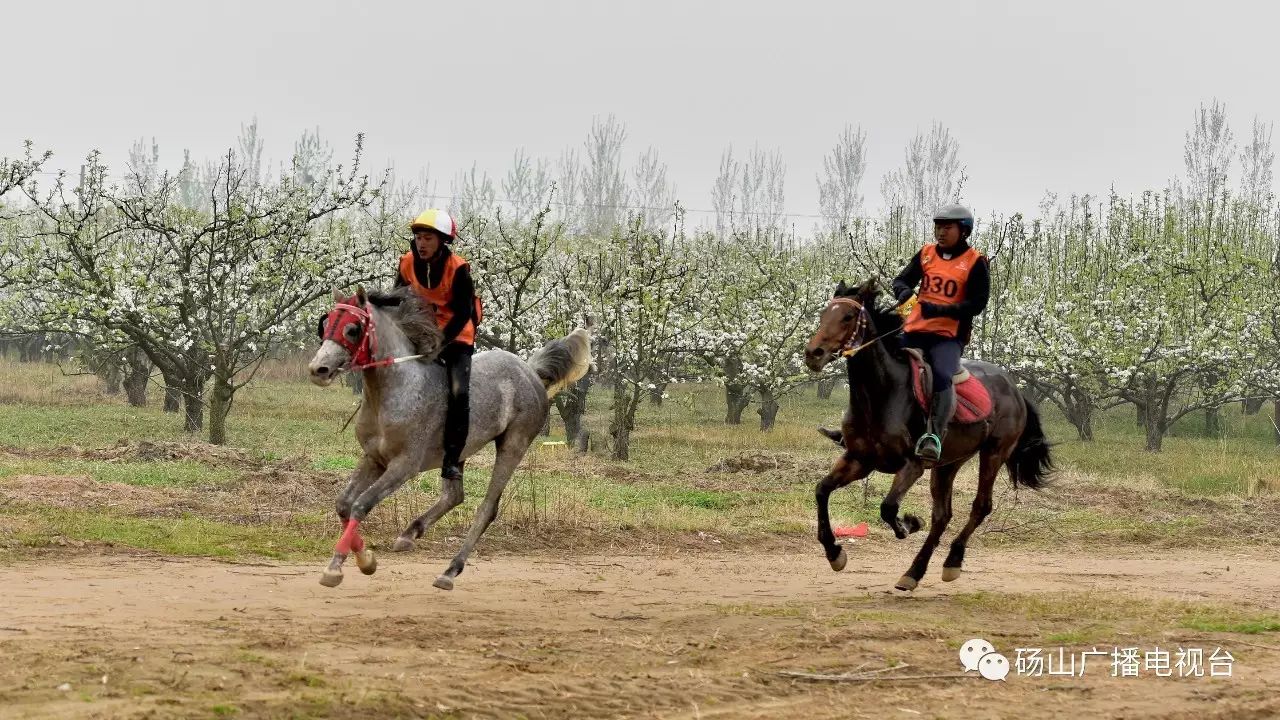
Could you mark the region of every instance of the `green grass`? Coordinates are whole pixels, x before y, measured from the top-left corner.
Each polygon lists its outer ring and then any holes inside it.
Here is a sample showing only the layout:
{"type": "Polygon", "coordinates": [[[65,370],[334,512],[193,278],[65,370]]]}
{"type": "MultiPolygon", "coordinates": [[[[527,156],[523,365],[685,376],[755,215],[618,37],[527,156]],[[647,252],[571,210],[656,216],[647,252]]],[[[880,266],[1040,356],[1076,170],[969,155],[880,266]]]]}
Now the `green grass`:
{"type": "MultiPolygon", "coordinates": [[[[220,522],[192,516],[172,518],[142,518],[101,510],[79,510],[14,504],[6,507],[0,517],[13,527],[9,552],[16,552],[23,548],[44,548],[54,545],[62,539],[109,544],[149,550],[180,556],[234,557],[256,555],[279,559],[312,558],[324,554],[333,543],[280,531],[268,525],[247,526],[220,522]]],[[[5,544],[0,544],[0,553],[6,550],[5,544]]]]}
{"type": "Polygon", "coordinates": [[[37,475],[86,476],[100,482],[118,482],[132,485],[164,487],[188,487],[198,485],[223,485],[237,477],[238,473],[231,469],[210,467],[199,462],[185,461],[125,462],[109,462],[75,459],[50,459],[0,459],[0,479],[20,475],[37,475]]]}
{"type": "Polygon", "coordinates": [[[1271,632],[1280,632],[1280,616],[1264,616],[1242,617],[1237,613],[1229,613],[1225,615],[1218,613],[1201,613],[1197,612],[1181,619],[1180,624],[1185,628],[1209,632],[1218,632],[1242,634],[1257,634],[1271,632]]]}
{"type": "MultiPolygon", "coordinates": [[[[823,401],[809,388],[785,399],[776,430],[761,434],[749,409],[743,426],[724,426],[722,389],[704,385],[670,387],[671,398],[660,406],[642,403],[628,463],[612,462],[600,446],[586,459],[535,444],[505,496],[501,521],[488,533],[536,535],[565,530],[616,533],[708,532],[716,535],[787,534],[812,540],[814,484],[836,458],[836,448],[813,428],[838,425],[843,410],[844,390],[823,401]],[[762,472],[712,473],[706,471],[724,459],[762,453],[781,467],[762,472]]],[[[1223,410],[1226,439],[1198,437],[1193,417],[1179,426],[1162,453],[1148,453],[1131,408],[1120,408],[1097,417],[1095,442],[1083,443],[1052,406],[1044,406],[1045,425],[1069,495],[1055,504],[1024,490],[1017,507],[1006,501],[984,528],[1003,523],[1023,529],[978,537],[989,543],[1155,543],[1191,546],[1227,514],[1238,519],[1230,525],[1259,542],[1279,506],[1270,415],[1245,416],[1235,407],[1223,410]],[[1259,498],[1250,511],[1264,514],[1242,518],[1237,511],[1243,498],[1259,498]],[[1131,494],[1117,499],[1107,494],[1121,490],[1131,494]]],[[[246,526],[205,517],[155,518],[140,512],[53,509],[25,496],[20,503],[0,504],[0,542],[12,549],[68,540],[109,543],[182,554],[257,553],[278,558],[324,552],[332,541],[331,505],[299,508],[286,525],[246,526]],[[13,526],[23,527],[20,542],[12,542],[13,526]]],[[[140,410],[102,394],[91,377],[65,377],[45,367],[0,360],[0,411],[1,445],[46,451],[59,447],[100,448],[125,440],[199,442],[181,429],[181,418],[152,406],[140,410]]],[[[297,460],[318,473],[346,473],[361,456],[351,428],[338,433],[356,399],[345,387],[317,388],[301,380],[280,379],[278,369],[239,393],[230,423],[230,445],[260,458],[297,460]]],[[[233,487],[243,470],[196,460],[151,462],[89,460],[69,454],[31,458],[0,454],[0,488],[17,476],[84,476],[98,482],[169,488],[184,492],[233,487]]],[[[381,531],[395,532],[434,500],[439,478],[427,473],[385,502],[373,515],[381,531]]],[[[859,484],[833,495],[831,513],[836,526],[866,521],[883,536],[877,504],[889,485],[889,477],[875,474],[867,503],[859,484]]],[[[443,522],[439,534],[464,533],[488,483],[487,452],[467,469],[466,502],[443,522]]],[[[610,395],[602,390],[590,396],[587,425],[598,440],[608,424],[610,395]]],[[[975,467],[962,470],[951,530],[967,520],[975,467]]],[[[927,479],[910,493],[901,510],[929,519],[927,479]]],[[[557,417],[550,440],[562,440],[557,417]]],[[[1006,479],[1000,479],[996,492],[1009,493],[1006,479]]]]}
{"type": "Polygon", "coordinates": [[[820,604],[806,603],[769,604],[743,603],[716,606],[721,615],[781,618],[812,625],[816,632],[829,632],[832,627],[850,627],[860,623],[884,624],[891,627],[915,628],[936,638],[955,652],[968,637],[985,637],[1006,648],[1028,641],[1033,646],[1087,647],[1115,644],[1127,637],[1184,638],[1193,632],[1245,635],[1280,631],[1280,616],[1263,608],[1245,608],[1218,604],[1141,598],[1116,592],[1090,591],[1086,592],[1012,593],[975,592],[913,598],[910,602],[880,594],[851,596],[820,604]],[[1034,636],[1028,634],[1028,628],[1034,628],[1034,636]]]}
{"type": "Polygon", "coordinates": [[[1127,624],[1133,627],[1145,627],[1144,623],[1208,632],[1251,634],[1280,631],[1280,616],[1272,612],[1246,610],[1215,604],[1165,600],[1151,600],[1108,592],[1092,592],[1046,594],[968,593],[953,596],[952,601],[972,614],[1000,613],[1048,623],[1095,623],[1097,627],[1075,628],[1069,631],[1093,637],[1098,629],[1107,630],[1119,624],[1127,624]]]}

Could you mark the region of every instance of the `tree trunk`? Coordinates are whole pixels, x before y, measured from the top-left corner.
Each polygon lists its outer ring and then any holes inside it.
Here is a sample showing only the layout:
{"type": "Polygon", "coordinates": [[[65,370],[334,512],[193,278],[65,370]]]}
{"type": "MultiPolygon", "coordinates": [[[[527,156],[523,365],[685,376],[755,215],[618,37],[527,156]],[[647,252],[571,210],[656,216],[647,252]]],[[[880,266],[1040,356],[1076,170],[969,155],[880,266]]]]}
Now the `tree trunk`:
{"type": "Polygon", "coordinates": [[[1145,382],[1143,402],[1140,407],[1140,417],[1145,421],[1146,435],[1146,450],[1153,452],[1161,452],[1163,440],[1168,430],[1168,412],[1167,401],[1161,401],[1161,389],[1153,378],[1148,378],[1145,382]]]}
{"type": "Polygon", "coordinates": [[[1243,411],[1245,415],[1249,416],[1258,414],[1265,403],[1265,398],[1261,397],[1251,397],[1245,399],[1243,402],[1243,411]]]}
{"type": "Polygon", "coordinates": [[[1214,407],[1205,409],[1205,423],[1204,432],[1206,437],[1214,438],[1218,438],[1222,437],[1224,433],[1221,418],[1220,408],[1214,407]]]}
{"type": "Polygon", "coordinates": [[[1164,424],[1152,414],[1149,418],[1146,429],[1146,450],[1153,452],[1160,452],[1162,449],[1162,441],[1165,434],[1165,428],[1161,426],[1164,424]]]}
{"type": "Polygon", "coordinates": [[[1153,452],[1161,452],[1163,439],[1167,431],[1167,409],[1158,399],[1158,389],[1153,381],[1149,381],[1146,388],[1144,401],[1141,406],[1141,417],[1145,420],[1146,440],[1146,450],[1153,452]]]}
{"type": "Polygon", "coordinates": [[[745,386],[736,384],[730,385],[726,384],[725,388],[727,409],[725,423],[731,425],[740,425],[742,421],[742,414],[750,403],[749,389],[745,386]]]}
{"type": "Polygon", "coordinates": [[[184,428],[187,432],[196,433],[202,431],[204,423],[204,410],[203,406],[204,384],[203,378],[194,379],[185,377],[180,387],[184,414],[184,428]]]}
{"type": "Polygon", "coordinates": [[[33,348],[36,342],[33,337],[29,336],[19,338],[19,361],[23,363],[34,362],[33,348]]]}
{"type": "Polygon", "coordinates": [[[569,444],[575,447],[583,447],[587,444],[584,438],[587,434],[583,426],[583,420],[587,407],[589,392],[593,379],[593,373],[589,372],[584,377],[561,393],[555,399],[557,409],[565,426],[566,438],[569,444]]]}
{"type": "Polygon", "coordinates": [[[612,458],[616,460],[625,461],[629,460],[629,449],[630,433],[634,429],[635,415],[641,392],[639,388],[629,390],[624,383],[619,382],[614,386],[613,417],[610,428],[610,433],[613,440],[612,458]]]}
{"type": "Polygon", "coordinates": [[[1087,406],[1080,406],[1072,405],[1071,411],[1068,415],[1068,419],[1077,430],[1078,438],[1082,441],[1090,442],[1094,440],[1092,424],[1092,408],[1087,406]]]}
{"type": "Polygon", "coordinates": [[[551,417],[549,411],[544,419],[544,423],[541,431],[541,435],[545,437],[551,435],[552,425],[551,417]]]}
{"type": "Polygon", "coordinates": [[[1073,389],[1068,391],[1065,398],[1068,419],[1077,430],[1078,436],[1081,441],[1090,441],[1094,440],[1092,424],[1092,419],[1094,412],[1094,407],[1090,397],[1073,389]]]}
{"type": "Polygon", "coordinates": [[[727,409],[725,423],[731,425],[739,425],[742,421],[741,417],[743,412],[750,403],[750,390],[741,382],[742,366],[741,358],[736,355],[731,355],[723,359],[722,369],[725,381],[725,396],[727,409]]]}
{"type": "Polygon", "coordinates": [[[128,364],[128,372],[124,380],[124,388],[130,405],[136,407],[145,407],[147,403],[147,386],[150,378],[151,368],[150,362],[141,350],[135,348],[126,352],[126,360],[128,364]]]}
{"type": "Polygon", "coordinates": [[[182,394],[181,387],[166,385],[163,406],[164,412],[176,413],[180,411],[182,394]]]}
{"type": "Polygon", "coordinates": [[[817,384],[817,398],[825,400],[829,400],[838,382],[838,378],[831,377],[820,379],[817,384]]]}
{"type": "Polygon", "coordinates": [[[226,420],[231,408],[231,404],[234,393],[234,388],[228,380],[219,376],[215,375],[210,393],[209,420],[209,443],[216,445],[223,445],[227,443],[226,420]]]}
{"type": "Polygon", "coordinates": [[[1136,420],[1138,427],[1146,428],[1148,426],[1147,419],[1147,409],[1145,405],[1135,403],[1136,413],[1136,420]]]}
{"type": "Polygon", "coordinates": [[[162,365],[160,369],[164,386],[164,395],[163,408],[164,412],[178,413],[180,409],[182,397],[181,382],[180,378],[172,371],[167,369],[162,365]]]}
{"type": "Polygon", "coordinates": [[[761,431],[769,431],[775,426],[777,415],[779,411],[779,405],[775,396],[772,391],[765,389],[759,389],[759,393],[761,401],[761,407],[756,409],[761,419],[761,423],[760,427],[761,431]]]}

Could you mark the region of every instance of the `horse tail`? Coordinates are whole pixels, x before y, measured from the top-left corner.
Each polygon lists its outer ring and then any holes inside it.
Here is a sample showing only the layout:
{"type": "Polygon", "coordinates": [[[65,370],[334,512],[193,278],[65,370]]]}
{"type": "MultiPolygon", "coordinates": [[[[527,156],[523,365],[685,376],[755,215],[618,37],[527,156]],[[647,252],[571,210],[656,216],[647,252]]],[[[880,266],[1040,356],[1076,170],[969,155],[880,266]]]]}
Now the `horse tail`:
{"type": "Polygon", "coordinates": [[[546,389],[548,399],[552,398],[587,374],[590,369],[592,361],[590,350],[590,320],[585,327],[579,327],[565,337],[548,341],[530,359],[528,363],[538,376],[546,389]]]}
{"type": "Polygon", "coordinates": [[[1027,412],[1026,422],[1017,444],[1007,463],[1010,476],[1015,487],[1020,485],[1035,489],[1043,489],[1048,483],[1048,476],[1055,470],[1050,451],[1051,447],[1043,431],[1039,412],[1032,401],[1024,397],[1023,401],[1027,412]]]}

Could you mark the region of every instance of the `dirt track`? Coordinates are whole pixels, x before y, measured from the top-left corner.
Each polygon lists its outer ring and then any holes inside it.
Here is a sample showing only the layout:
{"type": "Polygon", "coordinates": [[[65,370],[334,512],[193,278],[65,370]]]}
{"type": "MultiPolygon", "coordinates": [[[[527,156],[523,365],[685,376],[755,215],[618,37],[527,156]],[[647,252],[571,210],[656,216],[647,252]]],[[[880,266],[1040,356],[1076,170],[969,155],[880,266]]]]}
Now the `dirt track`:
{"type": "Polygon", "coordinates": [[[382,555],[378,574],[365,578],[349,565],[345,584],[330,591],[317,583],[322,564],[244,564],[121,555],[11,565],[0,602],[0,717],[46,718],[185,717],[833,717],[1043,717],[1067,712],[1090,717],[1276,717],[1280,712],[1280,639],[1273,633],[1245,635],[1182,629],[1170,624],[1148,631],[1140,603],[1134,618],[1061,617],[1075,597],[1099,614],[1129,593],[1162,607],[1160,600],[1190,601],[1274,613],[1280,605],[1280,561],[1261,550],[1226,554],[1117,552],[1117,557],[1076,554],[1063,558],[974,547],[965,577],[944,586],[934,568],[920,589],[907,597],[891,589],[917,544],[857,544],[845,573],[831,573],[817,548],[803,555],[700,553],[686,555],[560,558],[544,556],[477,557],[450,594],[429,585],[447,559],[424,555],[382,555]],[[958,646],[972,636],[987,637],[1012,659],[1014,646],[1087,649],[1098,640],[1053,642],[1053,633],[1103,623],[1106,645],[1225,647],[1236,657],[1231,678],[1111,678],[1109,659],[1083,677],[1010,677],[1002,683],[969,676],[829,684],[779,675],[783,671],[834,673],[885,669],[881,677],[959,674],[958,646]]]}

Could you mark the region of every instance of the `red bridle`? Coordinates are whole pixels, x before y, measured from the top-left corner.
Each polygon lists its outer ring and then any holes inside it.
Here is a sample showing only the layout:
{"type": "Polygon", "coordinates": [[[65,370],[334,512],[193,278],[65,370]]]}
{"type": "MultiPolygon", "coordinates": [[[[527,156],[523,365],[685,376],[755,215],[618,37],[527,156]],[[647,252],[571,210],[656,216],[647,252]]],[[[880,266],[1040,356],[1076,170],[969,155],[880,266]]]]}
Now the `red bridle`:
{"type": "Polygon", "coordinates": [[[377,352],[375,323],[371,311],[353,304],[356,298],[351,298],[347,301],[337,303],[327,316],[325,330],[321,340],[331,340],[346,350],[350,355],[349,367],[354,370],[360,370],[373,364],[377,352]],[[359,339],[354,342],[347,339],[345,330],[354,322],[360,327],[359,339]]]}
{"type": "Polygon", "coordinates": [[[351,370],[362,370],[383,367],[425,357],[420,354],[398,357],[376,359],[378,350],[377,346],[376,325],[372,311],[367,302],[363,308],[353,303],[357,299],[353,297],[344,302],[339,302],[327,316],[322,340],[331,340],[346,350],[351,355],[347,367],[351,370]],[[360,327],[359,339],[354,342],[347,340],[345,333],[346,327],[353,323],[358,323],[360,327]]]}

